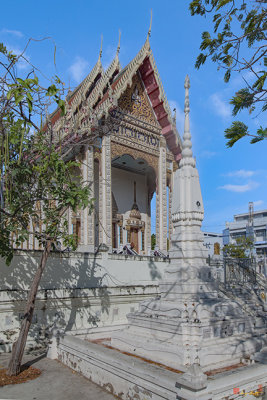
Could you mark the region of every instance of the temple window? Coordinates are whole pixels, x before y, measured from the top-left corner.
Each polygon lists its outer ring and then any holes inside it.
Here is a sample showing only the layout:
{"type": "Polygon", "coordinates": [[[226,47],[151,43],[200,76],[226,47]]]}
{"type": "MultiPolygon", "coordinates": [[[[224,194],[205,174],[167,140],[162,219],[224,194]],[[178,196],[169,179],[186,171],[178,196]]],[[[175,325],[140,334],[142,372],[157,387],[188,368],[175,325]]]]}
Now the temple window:
{"type": "Polygon", "coordinates": [[[214,255],[220,255],[220,245],[217,241],[215,244],[214,242],[214,255]]]}
{"type": "Polygon", "coordinates": [[[119,238],[120,244],[123,244],[123,229],[121,224],[119,227],[119,238]]]}
{"type": "Polygon", "coordinates": [[[72,232],[75,237],[76,237],[77,243],[78,244],[80,243],[81,239],[81,222],[79,217],[74,216],[74,218],[72,220],[72,232]]]}
{"type": "Polygon", "coordinates": [[[141,231],[141,250],[144,251],[145,249],[145,238],[144,231],[141,231]]]}

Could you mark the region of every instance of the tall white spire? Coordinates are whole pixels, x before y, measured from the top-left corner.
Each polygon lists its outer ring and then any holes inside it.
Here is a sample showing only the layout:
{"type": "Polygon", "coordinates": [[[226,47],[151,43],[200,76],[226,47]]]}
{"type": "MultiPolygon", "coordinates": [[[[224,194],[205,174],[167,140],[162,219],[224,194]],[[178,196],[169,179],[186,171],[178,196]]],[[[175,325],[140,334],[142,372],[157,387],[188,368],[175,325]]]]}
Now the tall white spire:
{"type": "Polygon", "coordinates": [[[172,237],[172,246],[170,252],[171,257],[176,264],[175,268],[179,265],[191,265],[195,267],[203,265],[204,253],[203,240],[203,236],[200,230],[202,221],[204,216],[204,211],[198,173],[195,160],[193,157],[189,116],[190,109],[189,104],[189,94],[190,82],[187,74],[184,85],[185,91],[185,102],[184,109],[185,115],[183,140],[182,149],[182,157],[179,166],[174,175],[172,214],[172,220],[175,231],[172,237]]]}
{"type": "Polygon", "coordinates": [[[187,74],[184,83],[185,93],[184,114],[185,112],[184,130],[182,152],[182,159],[180,163],[180,167],[182,167],[186,165],[190,165],[195,168],[195,159],[194,161],[192,150],[191,151],[192,146],[190,128],[189,111],[190,113],[189,94],[190,82],[189,77],[187,74]]]}

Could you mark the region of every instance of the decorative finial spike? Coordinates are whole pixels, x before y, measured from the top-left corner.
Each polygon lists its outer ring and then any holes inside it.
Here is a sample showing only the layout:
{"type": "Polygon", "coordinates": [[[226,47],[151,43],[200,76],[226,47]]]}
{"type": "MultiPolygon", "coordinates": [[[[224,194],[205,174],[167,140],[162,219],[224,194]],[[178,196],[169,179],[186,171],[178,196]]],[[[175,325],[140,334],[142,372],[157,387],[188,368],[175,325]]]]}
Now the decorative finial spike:
{"type": "Polygon", "coordinates": [[[173,110],[173,122],[176,127],[176,113],[177,111],[175,107],[173,110]]]}
{"type": "Polygon", "coordinates": [[[118,55],[120,51],[120,47],[121,37],[121,32],[119,29],[119,40],[117,48],[117,53],[116,54],[118,55]]]}
{"type": "Polygon", "coordinates": [[[151,35],[152,23],[152,10],[151,8],[151,13],[150,24],[148,32],[147,38],[148,40],[151,35]]]}
{"type": "Polygon", "coordinates": [[[185,78],[184,87],[185,89],[189,89],[190,87],[190,80],[188,74],[187,74],[185,78]]]}
{"type": "Polygon", "coordinates": [[[180,167],[187,166],[191,166],[194,168],[196,164],[195,160],[193,158],[193,154],[191,149],[192,147],[190,128],[189,114],[190,110],[189,103],[189,94],[190,82],[189,77],[187,74],[184,83],[185,93],[184,114],[185,112],[184,129],[183,142],[182,159],[180,163],[180,167]]]}
{"type": "Polygon", "coordinates": [[[102,50],[103,40],[103,36],[101,33],[101,45],[99,55],[99,62],[102,56],[102,50]]]}
{"type": "Polygon", "coordinates": [[[189,92],[190,84],[190,80],[188,75],[186,75],[184,84],[185,92],[185,97],[184,110],[185,114],[188,114],[190,112],[189,99],[189,92]]]}

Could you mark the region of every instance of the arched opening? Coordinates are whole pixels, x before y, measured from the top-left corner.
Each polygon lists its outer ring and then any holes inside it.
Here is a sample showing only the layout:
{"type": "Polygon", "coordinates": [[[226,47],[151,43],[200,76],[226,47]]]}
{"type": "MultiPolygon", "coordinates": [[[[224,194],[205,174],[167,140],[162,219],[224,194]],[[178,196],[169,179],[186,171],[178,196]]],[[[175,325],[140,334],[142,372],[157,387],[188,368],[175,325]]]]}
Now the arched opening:
{"type": "Polygon", "coordinates": [[[134,158],[130,155],[124,154],[113,158],[112,165],[112,235],[113,251],[119,252],[126,245],[130,245],[138,254],[149,254],[151,246],[151,201],[156,185],[156,174],[154,168],[145,160],[141,158],[134,158]]]}
{"type": "Polygon", "coordinates": [[[156,192],[154,192],[152,197],[150,205],[151,211],[151,250],[155,250],[156,242],[156,192]]]}

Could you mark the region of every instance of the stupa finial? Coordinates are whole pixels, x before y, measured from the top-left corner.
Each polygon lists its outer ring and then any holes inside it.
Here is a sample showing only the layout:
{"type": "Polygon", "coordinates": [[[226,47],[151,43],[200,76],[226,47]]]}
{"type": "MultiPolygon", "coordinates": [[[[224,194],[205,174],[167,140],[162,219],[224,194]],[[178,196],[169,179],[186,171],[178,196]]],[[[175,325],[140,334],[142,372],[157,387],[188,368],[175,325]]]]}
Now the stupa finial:
{"type": "Polygon", "coordinates": [[[188,114],[190,112],[189,99],[189,92],[190,84],[190,80],[188,75],[186,75],[184,84],[185,92],[185,101],[184,110],[185,114],[188,114]]]}
{"type": "Polygon", "coordinates": [[[186,75],[185,82],[184,81],[185,95],[184,111],[185,115],[184,128],[182,157],[180,164],[181,167],[187,165],[191,165],[193,168],[196,165],[191,148],[192,148],[191,135],[190,130],[189,111],[190,113],[189,96],[190,81],[188,75],[186,75]]]}
{"type": "Polygon", "coordinates": [[[116,55],[118,56],[119,52],[120,52],[120,48],[121,36],[121,32],[119,29],[119,39],[117,49],[116,55]]]}

